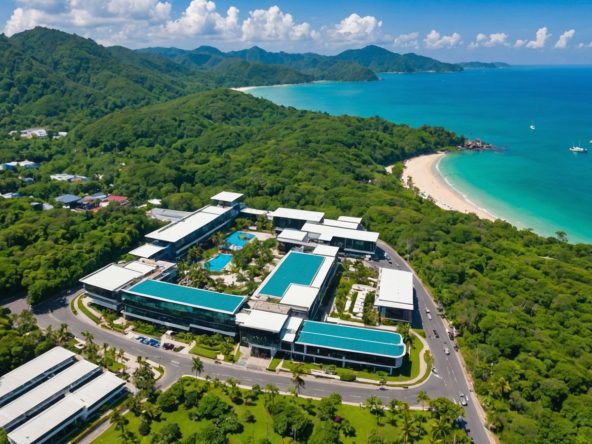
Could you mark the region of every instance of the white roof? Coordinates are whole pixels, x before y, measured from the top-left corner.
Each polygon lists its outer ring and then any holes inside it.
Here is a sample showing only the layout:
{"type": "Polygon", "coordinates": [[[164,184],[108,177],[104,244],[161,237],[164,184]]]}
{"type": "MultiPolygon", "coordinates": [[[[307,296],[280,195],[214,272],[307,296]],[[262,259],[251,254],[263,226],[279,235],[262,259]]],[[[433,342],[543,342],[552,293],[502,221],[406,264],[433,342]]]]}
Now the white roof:
{"type": "Polygon", "coordinates": [[[226,202],[232,203],[233,202],[239,199],[244,195],[240,193],[229,192],[225,191],[222,191],[211,198],[211,200],[226,202]]]}
{"type": "Polygon", "coordinates": [[[181,219],[152,232],[146,235],[147,238],[160,240],[173,243],[182,239],[203,227],[211,222],[215,221],[221,214],[232,211],[232,207],[227,207],[207,206],[181,219]]]}
{"type": "Polygon", "coordinates": [[[324,283],[331,269],[331,268],[335,261],[335,258],[333,257],[324,256],[323,262],[319,268],[313,280],[310,285],[312,287],[321,288],[324,283]]]}
{"type": "Polygon", "coordinates": [[[82,401],[87,408],[91,408],[104,397],[110,393],[123,386],[126,382],[110,372],[105,372],[94,379],[73,393],[77,397],[82,401]]]}
{"type": "Polygon", "coordinates": [[[44,373],[72,358],[75,354],[67,349],[60,347],[55,347],[50,350],[11,371],[0,378],[0,399],[8,395],[44,373]]]}
{"type": "Polygon", "coordinates": [[[324,225],[327,225],[335,227],[344,228],[355,230],[359,229],[359,223],[339,220],[329,219],[325,219],[323,222],[324,225]]]}
{"type": "Polygon", "coordinates": [[[307,236],[307,233],[299,230],[289,229],[285,229],[278,235],[277,239],[281,241],[281,240],[294,241],[304,242],[307,236]]]}
{"type": "Polygon", "coordinates": [[[319,293],[319,289],[314,287],[307,286],[296,284],[291,284],[286,291],[281,299],[280,304],[293,306],[294,307],[306,309],[308,311],[314,303],[319,293]]]}
{"type": "Polygon", "coordinates": [[[136,279],[140,278],[150,271],[154,270],[155,267],[151,267],[151,269],[145,272],[139,271],[133,267],[130,268],[116,264],[111,264],[81,279],[80,282],[109,291],[114,291],[120,288],[136,279]]]}
{"type": "Polygon", "coordinates": [[[287,323],[283,334],[281,340],[289,342],[294,342],[299,329],[303,321],[301,317],[290,316],[287,323]]]}
{"type": "Polygon", "coordinates": [[[338,219],[340,221],[351,222],[359,224],[361,224],[362,220],[362,218],[361,217],[343,216],[339,216],[338,219]]]}
{"type": "Polygon", "coordinates": [[[307,223],[302,227],[302,231],[306,231],[310,233],[314,233],[319,235],[321,240],[330,241],[335,237],[371,242],[377,242],[380,233],[374,232],[335,227],[319,224],[307,223]]]}
{"type": "Polygon", "coordinates": [[[268,211],[264,210],[257,209],[248,207],[241,209],[241,213],[248,214],[266,216],[268,213],[268,211]]]}
{"type": "Polygon", "coordinates": [[[147,243],[129,252],[129,254],[139,257],[144,258],[150,258],[167,247],[155,245],[151,243],[147,243]]]}
{"type": "Polygon", "coordinates": [[[270,213],[271,216],[275,217],[279,217],[313,222],[318,222],[322,221],[324,217],[324,213],[320,212],[304,210],[285,208],[281,207],[270,213]]]}
{"type": "Polygon", "coordinates": [[[236,323],[241,326],[275,333],[279,333],[282,329],[288,318],[288,315],[279,313],[270,312],[259,310],[243,310],[236,315],[236,323]]]}
{"type": "Polygon", "coordinates": [[[402,309],[409,310],[413,310],[414,306],[413,299],[413,276],[411,272],[385,268],[380,268],[379,273],[378,296],[375,301],[376,306],[402,309]]]}
{"type": "Polygon", "coordinates": [[[33,409],[39,404],[53,398],[57,395],[66,390],[73,384],[93,372],[97,371],[98,366],[86,360],[82,360],[77,362],[69,367],[58,373],[53,377],[4,406],[0,410],[0,427],[5,427],[21,416],[33,409]]]}
{"type": "Polygon", "coordinates": [[[8,434],[9,441],[16,444],[29,444],[35,442],[44,435],[49,432],[59,424],[67,420],[85,409],[83,402],[73,395],[68,395],[60,401],[8,434]]]}
{"type": "Polygon", "coordinates": [[[327,245],[319,244],[314,248],[313,253],[314,254],[323,256],[336,257],[339,251],[339,247],[327,245]]]}
{"type": "Polygon", "coordinates": [[[149,273],[153,271],[156,267],[139,261],[133,261],[124,266],[126,269],[135,271],[141,273],[144,275],[149,273]]]}

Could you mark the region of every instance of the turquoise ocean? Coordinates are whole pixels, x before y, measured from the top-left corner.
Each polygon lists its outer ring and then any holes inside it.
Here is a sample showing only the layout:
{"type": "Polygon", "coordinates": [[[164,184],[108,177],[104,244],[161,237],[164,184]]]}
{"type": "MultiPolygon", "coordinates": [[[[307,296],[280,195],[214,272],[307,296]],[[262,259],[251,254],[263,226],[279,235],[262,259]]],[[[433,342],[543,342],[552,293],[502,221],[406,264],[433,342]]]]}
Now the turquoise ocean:
{"type": "Polygon", "coordinates": [[[332,82],[255,88],[247,91],[256,96],[266,98],[278,104],[304,109],[322,111],[335,115],[380,116],[393,122],[419,126],[424,124],[441,126],[471,138],[480,138],[499,147],[496,151],[452,154],[444,157],[437,169],[451,185],[475,204],[521,228],[530,228],[543,235],[551,235],[560,230],[566,232],[571,242],[592,242],[592,116],[592,66],[563,67],[516,67],[497,69],[478,69],[455,73],[382,74],[378,82],[332,82]],[[574,154],[568,150],[574,144],[591,149],[589,154],[574,154]]]}

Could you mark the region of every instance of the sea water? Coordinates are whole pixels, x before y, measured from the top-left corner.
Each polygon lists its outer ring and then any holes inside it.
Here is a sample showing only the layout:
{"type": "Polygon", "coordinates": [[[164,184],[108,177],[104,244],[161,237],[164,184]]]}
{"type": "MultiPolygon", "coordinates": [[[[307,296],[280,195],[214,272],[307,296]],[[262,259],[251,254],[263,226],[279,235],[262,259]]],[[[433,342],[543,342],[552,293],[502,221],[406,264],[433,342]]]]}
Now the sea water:
{"type": "Polygon", "coordinates": [[[381,74],[379,82],[331,82],[250,89],[249,93],[278,103],[303,109],[323,111],[336,115],[380,116],[397,123],[405,123],[416,127],[424,124],[442,126],[470,138],[480,138],[497,146],[498,151],[466,152],[446,156],[437,167],[450,184],[477,205],[521,228],[530,228],[543,235],[553,235],[558,231],[566,231],[569,241],[592,242],[592,107],[592,66],[530,66],[493,69],[468,70],[458,73],[381,74]],[[574,144],[591,149],[589,154],[574,154],[568,150],[574,144]]]}

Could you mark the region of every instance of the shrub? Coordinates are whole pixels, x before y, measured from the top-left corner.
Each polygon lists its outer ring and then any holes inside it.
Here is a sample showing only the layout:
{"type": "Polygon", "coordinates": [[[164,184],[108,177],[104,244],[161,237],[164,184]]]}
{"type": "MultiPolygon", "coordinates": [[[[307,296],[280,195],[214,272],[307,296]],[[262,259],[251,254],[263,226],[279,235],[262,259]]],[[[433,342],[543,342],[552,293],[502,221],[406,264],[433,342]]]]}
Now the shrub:
{"type": "Polygon", "coordinates": [[[151,429],[151,425],[149,421],[145,420],[143,420],[140,424],[139,428],[139,432],[141,436],[146,436],[150,434],[151,429]]]}
{"type": "Polygon", "coordinates": [[[352,382],[356,380],[356,374],[350,371],[342,371],[339,376],[341,381],[352,382]]]}

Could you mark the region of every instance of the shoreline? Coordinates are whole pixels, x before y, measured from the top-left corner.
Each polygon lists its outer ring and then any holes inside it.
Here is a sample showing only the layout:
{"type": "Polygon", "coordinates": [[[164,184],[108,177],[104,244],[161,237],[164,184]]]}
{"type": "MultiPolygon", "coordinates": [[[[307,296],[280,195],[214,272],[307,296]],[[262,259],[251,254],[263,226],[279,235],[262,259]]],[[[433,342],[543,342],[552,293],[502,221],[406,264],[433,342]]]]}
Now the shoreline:
{"type": "MultiPolygon", "coordinates": [[[[480,218],[492,221],[498,219],[495,215],[471,201],[464,195],[454,188],[449,182],[441,173],[438,167],[439,163],[446,153],[439,152],[434,154],[425,155],[413,158],[405,161],[402,179],[403,184],[406,188],[410,177],[413,185],[420,190],[420,196],[432,199],[436,205],[443,209],[475,214],[480,218]]],[[[386,171],[389,172],[389,166],[386,171]]]]}

